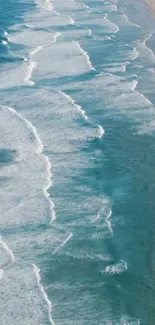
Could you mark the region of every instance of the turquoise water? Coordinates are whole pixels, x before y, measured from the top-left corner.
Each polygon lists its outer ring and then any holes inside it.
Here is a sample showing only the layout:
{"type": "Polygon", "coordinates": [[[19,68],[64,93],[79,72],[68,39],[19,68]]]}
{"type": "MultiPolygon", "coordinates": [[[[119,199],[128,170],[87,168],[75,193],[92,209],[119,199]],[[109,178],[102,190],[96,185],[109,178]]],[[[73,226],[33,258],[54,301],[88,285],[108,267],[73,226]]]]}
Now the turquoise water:
{"type": "Polygon", "coordinates": [[[155,75],[154,35],[155,25],[143,4],[132,0],[105,1],[43,0],[34,0],[15,1],[7,0],[6,4],[0,4],[0,61],[1,65],[0,84],[0,183],[0,230],[0,305],[1,325],[90,325],[154,325],[155,312],[154,301],[154,274],[155,258],[154,215],[155,209],[154,196],[155,124],[154,97],[155,75]]]}

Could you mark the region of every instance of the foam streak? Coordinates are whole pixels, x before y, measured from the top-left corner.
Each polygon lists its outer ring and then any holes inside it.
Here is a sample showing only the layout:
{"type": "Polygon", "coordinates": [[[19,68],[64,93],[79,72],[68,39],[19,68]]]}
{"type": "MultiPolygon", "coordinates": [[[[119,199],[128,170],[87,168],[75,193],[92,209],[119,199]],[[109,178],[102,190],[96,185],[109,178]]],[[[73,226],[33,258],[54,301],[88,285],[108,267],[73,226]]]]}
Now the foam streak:
{"type": "Polygon", "coordinates": [[[109,212],[107,217],[106,218],[106,222],[108,226],[109,232],[110,230],[111,235],[113,235],[113,230],[111,224],[111,222],[109,220],[112,214],[112,210],[110,208],[110,212],[109,212]]]}
{"type": "Polygon", "coordinates": [[[82,54],[85,56],[87,63],[91,71],[92,70],[97,70],[92,66],[88,53],[87,52],[83,50],[79,43],[80,42],[75,42],[77,46],[81,53],[82,54]]]}
{"type": "Polygon", "coordinates": [[[30,85],[34,85],[34,83],[31,79],[33,70],[36,68],[36,62],[32,60],[33,55],[34,55],[39,51],[41,50],[43,46],[38,46],[38,47],[31,51],[29,55],[29,57],[26,63],[27,76],[26,76],[25,80],[26,84],[30,85]]]}
{"type": "MultiPolygon", "coordinates": [[[[2,239],[1,235],[0,237],[0,243],[8,254],[9,254],[11,261],[12,262],[16,261],[15,260],[15,257],[13,253],[2,239]]],[[[0,279],[1,277],[1,272],[0,274],[0,279]]]]}
{"type": "Polygon", "coordinates": [[[88,118],[86,114],[85,115],[85,111],[81,108],[81,106],[76,104],[75,102],[70,96],[63,92],[59,91],[64,97],[72,103],[81,114],[85,120],[88,120],[88,118]]]}
{"type": "Polygon", "coordinates": [[[41,283],[40,270],[34,263],[33,265],[33,271],[36,278],[39,289],[43,297],[43,298],[47,304],[48,308],[48,314],[49,320],[51,325],[55,325],[54,321],[53,320],[51,315],[52,309],[52,304],[48,298],[48,297],[44,289],[44,288],[41,283]]]}
{"type": "Polygon", "coordinates": [[[61,245],[54,250],[54,254],[55,253],[61,248],[64,247],[69,240],[70,240],[73,235],[74,234],[70,233],[61,245]]]}
{"type": "Polygon", "coordinates": [[[103,136],[105,132],[101,125],[98,125],[98,129],[99,133],[98,138],[100,138],[100,140],[103,136]]]}

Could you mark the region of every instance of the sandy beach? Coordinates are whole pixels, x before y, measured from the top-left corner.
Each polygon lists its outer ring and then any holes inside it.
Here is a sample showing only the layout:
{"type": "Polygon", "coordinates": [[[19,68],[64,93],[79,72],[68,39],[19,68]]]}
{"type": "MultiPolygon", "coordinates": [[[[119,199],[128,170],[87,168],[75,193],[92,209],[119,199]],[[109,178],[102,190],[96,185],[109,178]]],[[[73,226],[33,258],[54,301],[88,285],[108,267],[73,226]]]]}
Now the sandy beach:
{"type": "Polygon", "coordinates": [[[145,3],[149,10],[152,16],[155,18],[155,0],[142,0],[143,2],[144,3],[145,3]]]}

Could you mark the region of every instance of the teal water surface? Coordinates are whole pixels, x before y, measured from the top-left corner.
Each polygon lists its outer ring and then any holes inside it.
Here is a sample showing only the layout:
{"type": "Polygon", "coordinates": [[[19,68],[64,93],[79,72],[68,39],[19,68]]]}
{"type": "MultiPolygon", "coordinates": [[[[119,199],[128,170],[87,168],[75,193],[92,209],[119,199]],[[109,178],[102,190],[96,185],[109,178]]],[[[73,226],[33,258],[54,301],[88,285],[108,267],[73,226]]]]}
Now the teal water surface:
{"type": "Polygon", "coordinates": [[[1,107],[0,129],[1,133],[0,148],[0,216],[1,235],[0,240],[0,303],[1,325],[13,324],[26,325],[125,325],[154,325],[155,312],[154,301],[154,214],[155,210],[154,195],[154,166],[155,152],[154,139],[155,115],[154,108],[155,100],[154,95],[155,73],[154,38],[155,24],[143,4],[137,1],[83,1],[61,0],[15,1],[8,0],[1,10],[0,43],[1,50],[0,57],[1,68],[0,83],[1,107]]]}

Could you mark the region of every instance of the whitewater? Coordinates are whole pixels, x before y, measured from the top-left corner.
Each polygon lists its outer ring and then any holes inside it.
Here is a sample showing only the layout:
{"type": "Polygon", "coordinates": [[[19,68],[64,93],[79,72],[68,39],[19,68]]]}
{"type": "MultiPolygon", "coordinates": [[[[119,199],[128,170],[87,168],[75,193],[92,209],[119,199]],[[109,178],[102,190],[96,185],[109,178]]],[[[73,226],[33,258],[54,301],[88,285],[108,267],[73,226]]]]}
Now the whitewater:
{"type": "Polygon", "coordinates": [[[118,325],[153,325],[155,312],[153,288],[154,278],[154,234],[152,225],[155,208],[153,199],[154,195],[154,112],[155,58],[153,45],[155,24],[147,15],[145,7],[137,1],[133,8],[138,15],[134,15],[131,3],[122,0],[114,1],[44,0],[27,1],[26,5],[17,0],[13,5],[9,0],[5,18],[0,33],[1,59],[0,92],[0,183],[0,230],[0,303],[1,325],[12,324],[21,325],[83,325],[87,324],[118,325]],[[12,5],[16,17],[12,18],[12,5]],[[149,305],[148,298],[153,296],[149,305]]]}

